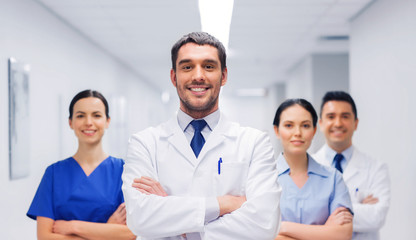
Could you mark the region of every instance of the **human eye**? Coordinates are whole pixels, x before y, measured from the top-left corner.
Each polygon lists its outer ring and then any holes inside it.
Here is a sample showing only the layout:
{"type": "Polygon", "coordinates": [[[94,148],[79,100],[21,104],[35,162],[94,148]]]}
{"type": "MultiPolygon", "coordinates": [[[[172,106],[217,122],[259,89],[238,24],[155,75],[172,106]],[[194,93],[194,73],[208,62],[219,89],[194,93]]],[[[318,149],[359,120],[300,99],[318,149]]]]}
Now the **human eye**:
{"type": "Polygon", "coordinates": [[[83,118],[85,116],[83,114],[80,114],[76,115],[76,118],[83,118]]]}
{"type": "Polygon", "coordinates": [[[333,115],[327,115],[327,118],[331,120],[335,118],[335,116],[333,115]]]}
{"type": "Polygon", "coordinates": [[[289,128],[291,128],[293,125],[290,123],[286,123],[285,122],[284,127],[289,128]]]}
{"type": "Polygon", "coordinates": [[[94,117],[99,118],[103,117],[101,116],[103,115],[96,113],[98,114],[94,114],[94,117]]]}
{"type": "Polygon", "coordinates": [[[183,65],[181,68],[182,70],[187,71],[191,70],[192,68],[192,66],[190,65],[183,65]]]}
{"type": "Polygon", "coordinates": [[[214,66],[210,64],[209,64],[205,66],[205,69],[210,70],[216,69],[215,68],[215,66],[214,66]]]}
{"type": "Polygon", "coordinates": [[[304,123],[306,124],[303,124],[303,127],[307,129],[311,127],[312,126],[308,123],[304,123]]]}

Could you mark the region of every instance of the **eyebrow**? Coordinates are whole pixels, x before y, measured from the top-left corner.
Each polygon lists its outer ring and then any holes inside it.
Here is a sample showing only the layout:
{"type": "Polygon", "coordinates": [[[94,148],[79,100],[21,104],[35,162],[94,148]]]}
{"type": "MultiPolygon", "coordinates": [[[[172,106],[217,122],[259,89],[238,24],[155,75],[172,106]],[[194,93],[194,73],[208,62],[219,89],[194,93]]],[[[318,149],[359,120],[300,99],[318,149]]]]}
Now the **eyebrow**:
{"type": "Polygon", "coordinates": [[[190,59],[182,59],[184,60],[180,60],[178,63],[178,65],[182,65],[181,64],[192,62],[191,61],[190,59]]]}
{"type": "MultiPolygon", "coordinates": [[[[202,62],[207,63],[212,63],[217,65],[220,63],[216,60],[211,59],[207,59],[202,62]]],[[[192,60],[190,59],[183,59],[179,61],[178,64],[179,65],[192,62],[192,60]]]]}
{"type": "MultiPolygon", "coordinates": [[[[342,112],[339,114],[344,115],[352,115],[352,113],[350,112],[342,112]]],[[[325,116],[338,114],[335,112],[328,112],[330,113],[326,113],[325,116]]]]}
{"type": "MultiPolygon", "coordinates": [[[[76,114],[80,113],[81,114],[86,114],[86,113],[82,111],[78,111],[74,113],[76,114]]],[[[95,111],[91,113],[95,114],[98,113],[102,114],[102,112],[100,111],[95,111]]]]}
{"type": "Polygon", "coordinates": [[[218,61],[216,60],[208,59],[203,62],[205,62],[209,63],[218,64],[218,61]]]}

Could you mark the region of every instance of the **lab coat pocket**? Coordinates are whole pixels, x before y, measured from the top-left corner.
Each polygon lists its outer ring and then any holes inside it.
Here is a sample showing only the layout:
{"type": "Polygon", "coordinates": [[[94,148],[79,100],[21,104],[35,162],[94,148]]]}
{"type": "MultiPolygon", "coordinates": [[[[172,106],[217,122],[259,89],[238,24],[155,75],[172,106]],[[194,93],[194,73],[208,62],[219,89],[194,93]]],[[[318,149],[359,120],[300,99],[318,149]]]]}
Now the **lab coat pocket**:
{"type": "Polygon", "coordinates": [[[226,162],[219,165],[219,169],[220,167],[220,172],[215,172],[214,179],[214,191],[217,196],[228,195],[226,194],[237,196],[245,196],[245,190],[248,171],[248,166],[246,163],[238,162],[226,162]]]}

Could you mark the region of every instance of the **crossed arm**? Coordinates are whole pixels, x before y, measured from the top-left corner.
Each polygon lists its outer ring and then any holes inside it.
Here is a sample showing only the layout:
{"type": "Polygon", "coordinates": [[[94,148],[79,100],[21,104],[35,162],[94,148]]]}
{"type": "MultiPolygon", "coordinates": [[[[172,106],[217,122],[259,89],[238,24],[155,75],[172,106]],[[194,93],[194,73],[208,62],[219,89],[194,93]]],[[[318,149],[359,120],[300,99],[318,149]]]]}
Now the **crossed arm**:
{"type": "Polygon", "coordinates": [[[82,239],[93,240],[95,239],[106,240],[114,239],[127,240],[136,238],[126,226],[126,215],[125,206],[123,202],[107,221],[107,223],[98,223],[74,220],[70,221],[58,220],[54,220],[50,218],[38,216],[37,219],[37,237],[41,240],[57,239],[68,240],[78,240],[82,239]]]}
{"type": "MultiPolygon", "coordinates": [[[[236,239],[272,239],[276,236],[280,220],[279,203],[281,189],[277,183],[276,164],[273,154],[273,150],[268,140],[267,134],[260,134],[252,138],[244,138],[246,146],[244,150],[251,156],[250,161],[246,158],[235,161],[241,169],[248,167],[247,172],[242,176],[227,175],[227,187],[232,188],[232,181],[242,177],[244,190],[242,191],[248,200],[237,209],[223,207],[222,200],[234,199],[231,195],[224,198],[218,196],[229,194],[230,190],[219,191],[209,196],[202,194],[185,194],[171,195],[163,197],[155,194],[145,194],[132,187],[135,178],[147,176],[159,181],[159,172],[162,168],[161,160],[170,156],[157,156],[157,149],[170,145],[169,141],[160,142],[157,134],[149,131],[144,131],[131,137],[122,177],[123,181],[122,188],[126,203],[127,217],[127,224],[133,233],[145,238],[157,238],[177,236],[186,233],[199,233],[206,239],[226,239],[232,236],[236,239]],[[212,201],[217,205],[217,216],[213,216],[212,201]],[[222,217],[214,218],[223,213],[222,217]]],[[[211,179],[208,174],[192,184],[202,185],[211,179]]],[[[181,167],[185,166],[184,161],[174,159],[181,167]]],[[[167,193],[170,189],[165,189],[167,193]]]]}
{"type": "Polygon", "coordinates": [[[372,171],[374,172],[370,179],[371,183],[368,189],[373,193],[365,197],[361,202],[357,203],[353,203],[354,215],[354,232],[368,232],[377,231],[384,225],[387,213],[389,208],[390,202],[390,180],[387,166],[384,162],[383,164],[380,163],[376,165],[372,171]]]}
{"type": "Polygon", "coordinates": [[[351,239],[352,235],[352,225],[353,217],[349,210],[343,207],[339,207],[333,211],[333,212],[328,218],[324,225],[315,225],[301,224],[292,222],[288,222],[282,221],[281,228],[279,234],[275,240],[296,239],[300,240],[305,239],[334,240],[338,240],[351,239]]]}
{"type": "MultiPolygon", "coordinates": [[[[135,178],[132,186],[141,192],[148,195],[152,194],[164,197],[168,196],[167,194],[159,182],[151,178],[146,176],[142,176],[141,178],[135,178]]],[[[230,213],[241,207],[241,206],[246,200],[246,196],[239,196],[226,195],[217,197],[218,204],[220,209],[219,216],[230,213]]]]}
{"type": "MultiPolygon", "coordinates": [[[[335,210],[329,217],[325,224],[326,225],[309,225],[290,222],[282,222],[280,233],[274,240],[312,239],[341,239],[339,240],[350,239],[352,234],[352,221],[353,217],[348,209],[341,207],[335,210]]],[[[160,183],[152,179],[153,178],[143,176],[143,177],[134,179],[132,186],[141,192],[148,195],[152,194],[164,197],[167,195],[160,183]]],[[[217,198],[220,208],[220,217],[224,214],[230,213],[239,208],[246,199],[243,197],[236,197],[227,195],[217,198]]]]}

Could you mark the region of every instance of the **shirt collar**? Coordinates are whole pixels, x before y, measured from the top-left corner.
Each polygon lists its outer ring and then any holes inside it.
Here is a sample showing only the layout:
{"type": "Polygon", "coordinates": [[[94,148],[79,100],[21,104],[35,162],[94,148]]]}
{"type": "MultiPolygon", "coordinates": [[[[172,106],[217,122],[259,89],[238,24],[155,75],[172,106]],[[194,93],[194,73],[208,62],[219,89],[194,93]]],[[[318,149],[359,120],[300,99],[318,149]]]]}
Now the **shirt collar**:
{"type": "MultiPolygon", "coordinates": [[[[337,153],[336,151],[335,151],[330,147],[326,144],[325,145],[325,156],[330,162],[331,165],[332,163],[334,158],[337,153]]],[[[342,152],[340,153],[343,155],[346,162],[348,164],[352,157],[353,152],[354,148],[352,144],[351,146],[346,149],[342,152]]]]}
{"type": "Polygon", "coordinates": [[[277,162],[277,168],[278,176],[279,176],[283,174],[290,172],[288,171],[290,170],[285,158],[283,155],[283,152],[279,154],[277,162]]]}
{"type": "MultiPolygon", "coordinates": [[[[319,175],[324,177],[328,177],[330,173],[328,171],[325,167],[316,162],[309,154],[307,154],[308,160],[308,174],[313,173],[311,174],[319,175]]],[[[283,174],[289,174],[290,169],[284,156],[282,152],[279,156],[277,162],[277,166],[278,176],[282,175],[283,174]]]]}
{"type": "MultiPolygon", "coordinates": [[[[189,123],[193,120],[195,120],[193,118],[184,112],[180,109],[179,110],[177,115],[178,123],[179,125],[182,130],[182,131],[186,131],[187,127],[188,129],[189,123]]],[[[203,118],[207,123],[207,125],[211,132],[215,127],[216,127],[219,121],[220,117],[220,112],[218,108],[217,110],[207,116],[203,118]]]]}

